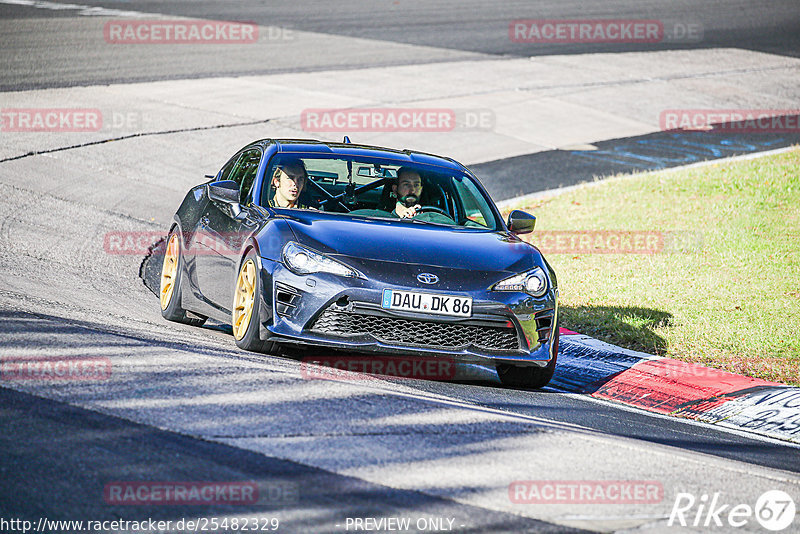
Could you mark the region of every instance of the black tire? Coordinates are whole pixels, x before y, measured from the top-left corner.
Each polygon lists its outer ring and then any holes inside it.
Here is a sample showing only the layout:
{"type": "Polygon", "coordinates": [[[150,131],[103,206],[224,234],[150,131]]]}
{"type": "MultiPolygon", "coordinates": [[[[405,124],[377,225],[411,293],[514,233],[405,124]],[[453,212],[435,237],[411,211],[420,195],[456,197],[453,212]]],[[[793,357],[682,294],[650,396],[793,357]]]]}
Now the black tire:
{"type": "Polygon", "coordinates": [[[237,281],[234,290],[234,303],[232,307],[232,319],[231,323],[233,328],[236,345],[244,350],[269,354],[277,351],[277,343],[267,340],[262,340],[259,335],[260,323],[266,312],[261,305],[261,298],[262,290],[261,277],[257,267],[258,264],[254,250],[250,249],[243,259],[237,274],[237,281]],[[240,338],[236,338],[236,328],[237,298],[236,293],[238,289],[239,280],[248,261],[252,261],[256,267],[254,295],[254,300],[251,314],[244,335],[240,338]]]}
{"type": "MultiPolygon", "coordinates": [[[[195,326],[200,326],[204,324],[207,318],[199,314],[194,314],[190,317],[185,309],[183,309],[181,301],[181,287],[183,276],[183,262],[181,242],[180,236],[173,230],[167,238],[167,249],[174,236],[178,247],[176,269],[172,283],[172,291],[167,306],[161,309],[162,316],[167,320],[195,326]]],[[[159,291],[159,297],[163,291],[164,287],[163,271],[168,260],[168,252],[165,248],[164,255],[164,259],[162,263],[162,272],[159,273],[161,280],[159,291]]]]}
{"type": "Polygon", "coordinates": [[[554,348],[553,353],[553,357],[546,367],[520,366],[516,366],[512,364],[497,364],[496,369],[501,382],[504,386],[511,387],[537,389],[541,388],[547,385],[553,377],[557,360],[560,334],[558,325],[557,324],[553,339],[554,348]]]}

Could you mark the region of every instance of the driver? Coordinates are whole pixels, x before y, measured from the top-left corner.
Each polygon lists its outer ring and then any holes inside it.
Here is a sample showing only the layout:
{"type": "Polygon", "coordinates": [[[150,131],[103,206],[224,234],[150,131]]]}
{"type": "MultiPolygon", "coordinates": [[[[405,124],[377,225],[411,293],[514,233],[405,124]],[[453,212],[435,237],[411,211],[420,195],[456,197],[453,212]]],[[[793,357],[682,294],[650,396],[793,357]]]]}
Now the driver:
{"type": "Polygon", "coordinates": [[[274,196],[269,201],[270,207],[293,208],[307,209],[309,207],[298,203],[298,199],[304,188],[308,176],[307,171],[302,161],[298,160],[292,160],[279,164],[276,168],[272,178],[272,186],[275,192],[274,196]]]}
{"type": "Polygon", "coordinates": [[[396,184],[392,184],[392,197],[397,199],[393,214],[401,218],[410,218],[415,216],[421,208],[419,202],[423,187],[420,174],[416,171],[407,167],[400,167],[397,172],[397,177],[396,184]]]}

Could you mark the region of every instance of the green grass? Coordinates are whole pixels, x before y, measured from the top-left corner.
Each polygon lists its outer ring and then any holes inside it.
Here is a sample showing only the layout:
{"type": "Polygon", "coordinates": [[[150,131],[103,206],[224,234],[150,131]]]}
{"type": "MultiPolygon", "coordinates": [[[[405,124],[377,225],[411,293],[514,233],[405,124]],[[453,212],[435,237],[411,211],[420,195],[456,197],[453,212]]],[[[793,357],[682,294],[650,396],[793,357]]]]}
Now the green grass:
{"type": "Polygon", "coordinates": [[[800,147],[790,152],[747,161],[718,163],[692,169],[640,174],[583,186],[576,190],[520,207],[537,216],[537,228],[528,240],[533,243],[541,242],[548,230],[638,230],[666,232],[664,251],[654,254],[549,253],[543,245],[542,250],[558,275],[561,298],[561,325],[621,346],[788,384],[800,385],[800,147]]]}

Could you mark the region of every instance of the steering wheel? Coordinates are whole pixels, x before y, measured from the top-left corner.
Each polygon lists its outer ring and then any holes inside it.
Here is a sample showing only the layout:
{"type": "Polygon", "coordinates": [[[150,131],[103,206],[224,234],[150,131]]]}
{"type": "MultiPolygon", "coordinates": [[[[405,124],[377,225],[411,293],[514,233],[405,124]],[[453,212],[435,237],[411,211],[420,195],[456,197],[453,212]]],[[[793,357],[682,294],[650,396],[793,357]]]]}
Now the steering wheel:
{"type": "Polygon", "coordinates": [[[440,208],[433,206],[424,206],[418,209],[415,216],[424,213],[429,212],[433,212],[438,213],[452,219],[452,218],[447,212],[440,208]]]}

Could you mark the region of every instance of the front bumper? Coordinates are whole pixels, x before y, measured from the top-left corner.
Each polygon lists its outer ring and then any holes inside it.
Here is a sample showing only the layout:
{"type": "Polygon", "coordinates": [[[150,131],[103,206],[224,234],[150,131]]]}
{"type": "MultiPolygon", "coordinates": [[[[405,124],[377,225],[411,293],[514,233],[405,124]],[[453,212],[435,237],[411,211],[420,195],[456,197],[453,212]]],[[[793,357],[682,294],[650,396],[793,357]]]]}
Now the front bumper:
{"type": "Polygon", "coordinates": [[[473,314],[469,319],[382,309],[380,305],[383,290],[387,288],[448,294],[460,293],[452,288],[431,291],[424,287],[395,286],[381,281],[345,278],[325,273],[297,276],[280,263],[261,259],[262,310],[261,337],[284,344],[325,347],[339,351],[427,357],[448,357],[457,361],[487,365],[507,363],[545,367],[554,356],[553,344],[558,311],[557,290],[553,289],[540,299],[521,292],[497,292],[484,289],[459,292],[473,297],[473,314]]]}

